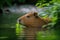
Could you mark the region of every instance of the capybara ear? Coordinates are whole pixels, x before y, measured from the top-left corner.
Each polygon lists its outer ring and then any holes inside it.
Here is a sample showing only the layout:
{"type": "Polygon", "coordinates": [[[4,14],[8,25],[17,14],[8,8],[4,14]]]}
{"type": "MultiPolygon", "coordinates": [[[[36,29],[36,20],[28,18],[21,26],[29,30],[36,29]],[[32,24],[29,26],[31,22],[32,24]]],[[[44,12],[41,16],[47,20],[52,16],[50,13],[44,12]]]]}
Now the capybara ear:
{"type": "Polygon", "coordinates": [[[33,15],[37,18],[38,18],[38,13],[36,12],[35,11],[33,15]]]}
{"type": "Polygon", "coordinates": [[[37,16],[37,12],[34,12],[34,16],[37,16]]]}

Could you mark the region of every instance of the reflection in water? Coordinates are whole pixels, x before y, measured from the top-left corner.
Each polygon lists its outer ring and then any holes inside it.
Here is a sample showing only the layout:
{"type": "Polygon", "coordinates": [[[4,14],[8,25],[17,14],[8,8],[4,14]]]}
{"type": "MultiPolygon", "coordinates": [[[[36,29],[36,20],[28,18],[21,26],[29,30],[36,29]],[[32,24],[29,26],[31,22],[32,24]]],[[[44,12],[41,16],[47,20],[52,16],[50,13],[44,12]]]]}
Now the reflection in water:
{"type": "Polygon", "coordinates": [[[5,39],[9,37],[4,36],[6,37],[2,36],[4,37],[0,37],[0,39],[5,39]]]}

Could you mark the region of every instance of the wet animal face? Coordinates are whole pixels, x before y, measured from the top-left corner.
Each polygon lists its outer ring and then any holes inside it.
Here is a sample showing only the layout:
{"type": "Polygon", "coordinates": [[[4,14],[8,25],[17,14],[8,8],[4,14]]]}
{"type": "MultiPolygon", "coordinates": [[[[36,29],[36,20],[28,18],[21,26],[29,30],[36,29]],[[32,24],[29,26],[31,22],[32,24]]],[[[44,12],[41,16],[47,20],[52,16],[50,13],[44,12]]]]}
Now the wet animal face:
{"type": "Polygon", "coordinates": [[[19,19],[19,23],[23,24],[24,25],[29,25],[34,24],[36,20],[38,17],[37,12],[32,13],[34,12],[31,12],[27,13],[27,14],[20,17],[19,19]]]}
{"type": "Polygon", "coordinates": [[[22,16],[18,19],[19,23],[24,25],[27,26],[34,27],[38,27],[43,25],[46,24],[43,19],[39,17],[37,12],[30,12],[22,16]]]}

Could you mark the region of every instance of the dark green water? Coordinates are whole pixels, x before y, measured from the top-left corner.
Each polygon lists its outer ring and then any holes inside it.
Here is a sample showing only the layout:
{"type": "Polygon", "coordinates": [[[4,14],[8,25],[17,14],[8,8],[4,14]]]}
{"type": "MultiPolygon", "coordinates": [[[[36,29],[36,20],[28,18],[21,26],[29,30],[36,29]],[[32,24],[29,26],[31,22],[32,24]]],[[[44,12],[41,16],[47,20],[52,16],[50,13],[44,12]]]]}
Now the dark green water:
{"type": "Polygon", "coordinates": [[[0,28],[0,40],[16,40],[17,38],[15,30],[15,28],[0,28]]]}
{"type": "Polygon", "coordinates": [[[17,40],[16,29],[16,25],[18,17],[22,16],[20,14],[16,14],[8,13],[10,14],[2,13],[4,14],[0,15],[0,40],[17,40]]]}

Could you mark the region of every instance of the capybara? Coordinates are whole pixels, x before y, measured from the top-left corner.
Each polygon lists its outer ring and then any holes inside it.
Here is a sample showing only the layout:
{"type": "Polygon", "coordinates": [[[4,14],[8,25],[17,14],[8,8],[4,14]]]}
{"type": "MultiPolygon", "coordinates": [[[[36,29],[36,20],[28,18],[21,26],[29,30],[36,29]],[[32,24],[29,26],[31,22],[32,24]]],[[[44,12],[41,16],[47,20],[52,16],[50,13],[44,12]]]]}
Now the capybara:
{"type": "Polygon", "coordinates": [[[24,15],[19,18],[18,19],[20,24],[25,25],[27,27],[24,29],[25,35],[25,39],[28,40],[36,40],[36,39],[35,36],[36,38],[36,33],[39,31],[44,30],[44,28],[42,28],[42,26],[47,24],[51,21],[50,20],[49,18],[44,18],[46,19],[39,17],[37,12],[28,12],[28,13],[24,15]]]}

